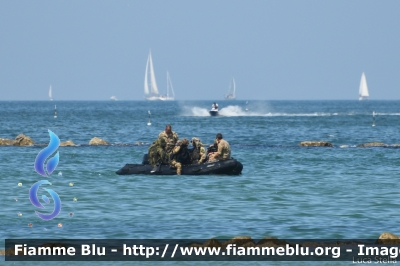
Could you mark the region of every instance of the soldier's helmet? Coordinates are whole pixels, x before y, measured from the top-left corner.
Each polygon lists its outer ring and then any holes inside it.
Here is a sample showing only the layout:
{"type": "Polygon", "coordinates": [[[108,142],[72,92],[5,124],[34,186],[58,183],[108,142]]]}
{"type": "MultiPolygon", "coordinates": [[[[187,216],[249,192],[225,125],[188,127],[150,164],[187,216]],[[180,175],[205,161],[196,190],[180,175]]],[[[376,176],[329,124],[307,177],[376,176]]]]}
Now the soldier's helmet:
{"type": "Polygon", "coordinates": [[[182,138],[181,145],[186,146],[190,145],[189,144],[189,142],[185,137],[183,140],[182,138]]]}
{"type": "Polygon", "coordinates": [[[197,146],[195,147],[199,146],[200,141],[201,140],[195,137],[193,137],[191,141],[193,145],[197,146]]]}

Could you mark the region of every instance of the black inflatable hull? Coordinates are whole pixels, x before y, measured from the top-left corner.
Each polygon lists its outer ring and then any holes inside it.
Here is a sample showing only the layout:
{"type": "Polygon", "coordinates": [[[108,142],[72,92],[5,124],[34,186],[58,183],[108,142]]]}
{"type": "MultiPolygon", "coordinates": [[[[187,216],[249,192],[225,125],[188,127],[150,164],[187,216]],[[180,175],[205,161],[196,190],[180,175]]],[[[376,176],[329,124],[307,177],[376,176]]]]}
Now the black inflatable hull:
{"type": "MultiPolygon", "coordinates": [[[[227,160],[212,162],[208,162],[200,164],[194,165],[184,165],[182,168],[182,175],[209,175],[214,174],[237,175],[241,174],[243,167],[241,163],[234,159],[227,160]]],[[[150,164],[126,164],[125,166],[116,172],[119,175],[132,175],[136,174],[153,175],[176,175],[176,169],[172,168],[168,165],[162,165],[159,172],[150,173],[153,168],[150,164]]]]}

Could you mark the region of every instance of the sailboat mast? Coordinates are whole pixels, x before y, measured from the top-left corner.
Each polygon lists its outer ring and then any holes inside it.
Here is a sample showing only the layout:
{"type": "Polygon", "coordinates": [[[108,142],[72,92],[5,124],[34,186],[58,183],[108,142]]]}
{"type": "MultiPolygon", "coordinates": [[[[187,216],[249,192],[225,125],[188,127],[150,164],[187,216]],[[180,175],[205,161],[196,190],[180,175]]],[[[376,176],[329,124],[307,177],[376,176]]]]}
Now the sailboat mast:
{"type": "Polygon", "coordinates": [[[167,100],[169,96],[169,74],[167,70],[167,100]]]}
{"type": "Polygon", "coordinates": [[[236,86],[234,78],[232,78],[233,80],[233,97],[237,96],[235,95],[236,93],[236,86]]]}

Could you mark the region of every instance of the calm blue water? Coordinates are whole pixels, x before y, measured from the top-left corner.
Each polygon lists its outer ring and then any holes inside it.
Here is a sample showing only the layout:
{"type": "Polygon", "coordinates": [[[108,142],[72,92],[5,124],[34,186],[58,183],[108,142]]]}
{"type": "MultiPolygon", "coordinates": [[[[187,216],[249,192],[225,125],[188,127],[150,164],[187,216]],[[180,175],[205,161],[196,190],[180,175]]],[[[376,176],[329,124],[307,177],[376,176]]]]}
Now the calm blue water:
{"type": "Polygon", "coordinates": [[[52,130],[62,141],[71,140],[81,146],[75,147],[59,147],[60,162],[49,179],[62,200],[62,212],[53,221],[41,221],[34,212],[36,208],[29,201],[28,192],[31,185],[42,179],[35,171],[33,166],[36,156],[44,146],[22,147],[0,147],[2,202],[0,229],[1,239],[11,238],[191,238],[231,237],[246,234],[254,238],[273,236],[281,238],[376,238],[385,231],[399,234],[400,148],[356,148],[358,144],[375,141],[391,144],[400,144],[400,101],[249,101],[247,113],[245,101],[219,102],[221,117],[209,117],[207,111],[213,102],[205,101],[169,102],[91,102],[50,102],[0,102],[0,138],[14,138],[21,133],[28,135],[37,143],[47,145],[49,141],[48,129],[52,130]],[[140,163],[142,156],[168,122],[181,138],[199,137],[206,144],[212,143],[216,133],[221,132],[231,145],[233,156],[245,165],[241,176],[119,176],[114,173],[126,163],[140,163]],[[309,140],[324,140],[334,144],[335,148],[314,148],[300,147],[299,142],[309,140]],[[86,144],[95,136],[105,139],[114,145],[93,147],[86,144]],[[377,112],[375,127],[371,127],[373,111],[377,112]],[[148,110],[152,113],[151,126],[147,126],[148,110]],[[59,117],[53,117],[55,103],[59,117]]]}

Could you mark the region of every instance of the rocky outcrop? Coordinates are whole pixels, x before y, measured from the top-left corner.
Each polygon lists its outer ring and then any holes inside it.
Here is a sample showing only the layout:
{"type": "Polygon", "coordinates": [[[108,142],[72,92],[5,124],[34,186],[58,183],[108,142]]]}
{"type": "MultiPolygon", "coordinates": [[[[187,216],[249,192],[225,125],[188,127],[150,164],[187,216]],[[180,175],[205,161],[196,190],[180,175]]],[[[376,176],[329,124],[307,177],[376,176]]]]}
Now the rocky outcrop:
{"type": "Polygon", "coordinates": [[[13,146],[15,142],[15,140],[9,139],[0,138],[0,146],[13,146]]]}
{"type": "Polygon", "coordinates": [[[15,139],[15,143],[12,145],[17,146],[30,146],[34,145],[34,142],[30,137],[23,134],[19,134],[15,139]]]}
{"type": "Polygon", "coordinates": [[[236,244],[236,246],[255,246],[254,240],[249,236],[237,236],[227,241],[222,243],[222,247],[225,248],[226,248],[227,245],[232,244],[236,244]]]}
{"type": "Polygon", "coordinates": [[[394,234],[387,232],[383,232],[379,237],[377,241],[376,240],[376,244],[386,244],[384,245],[398,244],[396,245],[400,244],[400,237],[394,234]]]}
{"type": "Polygon", "coordinates": [[[300,146],[313,147],[333,147],[333,144],[329,143],[330,142],[320,141],[305,141],[300,143],[300,146]]]}
{"type": "Polygon", "coordinates": [[[61,142],[60,145],[61,146],[76,146],[72,140],[69,140],[65,142],[61,142]]]}
{"type": "Polygon", "coordinates": [[[289,243],[283,240],[280,240],[275,237],[271,237],[267,236],[269,237],[265,237],[259,241],[258,241],[256,246],[261,247],[276,247],[283,246],[289,243]]]}
{"type": "Polygon", "coordinates": [[[89,143],[89,145],[108,145],[110,144],[106,141],[97,137],[95,137],[91,139],[89,143]]]}
{"type": "Polygon", "coordinates": [[[368,143],[357,145],[357,147],[384,147],[388,146],[387,144],[379,142],[370,142],[372,143],[368,143]]]}

